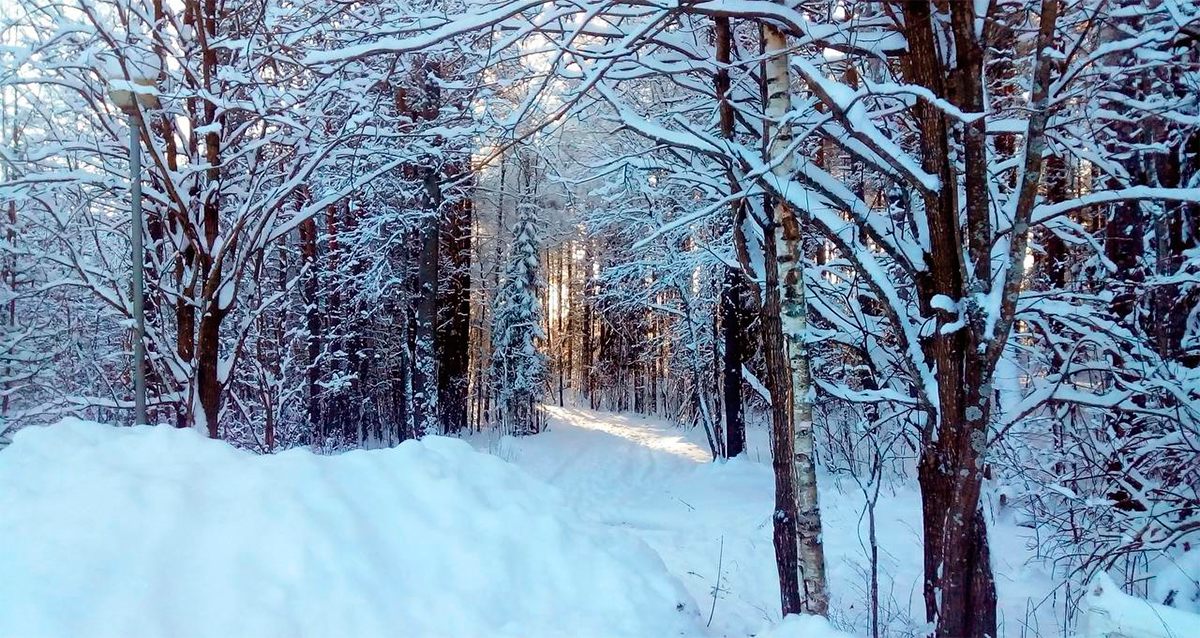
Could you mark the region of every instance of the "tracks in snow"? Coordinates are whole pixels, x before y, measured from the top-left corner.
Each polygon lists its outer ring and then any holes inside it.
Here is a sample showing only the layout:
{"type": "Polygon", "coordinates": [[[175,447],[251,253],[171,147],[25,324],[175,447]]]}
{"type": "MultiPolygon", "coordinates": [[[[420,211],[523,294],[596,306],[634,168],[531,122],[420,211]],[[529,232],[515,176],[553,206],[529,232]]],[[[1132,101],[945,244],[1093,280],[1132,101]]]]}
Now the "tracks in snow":
{"type": "Polygon", "coordinates": [[[536,436],[505,440],[495,452],[562,491],[579,510],[584,519],[629,530],[657,551],[669,570],[689,589],[699,608],[708,611],[717,579],[718,556],[724,543],[718,599],[711,630],[713,636],[743,636],[758,632],[767,621],[776,619],[778,595],[771,538],[772,478],[768,468],[743,458],[726,463],[712,463],[701,432],[689,432],[666,423],[630,415],[597,412],[576,408],[547,407],[549,430],[536,436]]]}

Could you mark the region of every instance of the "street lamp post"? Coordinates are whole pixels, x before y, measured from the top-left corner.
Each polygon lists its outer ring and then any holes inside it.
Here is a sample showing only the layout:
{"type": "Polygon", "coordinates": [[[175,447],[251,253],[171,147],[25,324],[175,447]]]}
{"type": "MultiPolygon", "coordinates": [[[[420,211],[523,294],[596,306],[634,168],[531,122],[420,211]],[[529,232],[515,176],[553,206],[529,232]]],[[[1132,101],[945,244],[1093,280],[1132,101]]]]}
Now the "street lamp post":
{"type": "Polygon", "coordinates": [[[134,425],[146,425],[145,332],[144,289],[144,252],[143,223],[141,205],[141,161],[140,144],[138,138],[142,123],[140,107],[157,107],[157,100],[153,90],[153,80],[148,78],[135,78],[132,82],[116,81],[110,84],[109,97],[127,116],[129,132],[129,144],[131,220],[133,318],[135,323],[133,373],[135,410],[134,425]]]}

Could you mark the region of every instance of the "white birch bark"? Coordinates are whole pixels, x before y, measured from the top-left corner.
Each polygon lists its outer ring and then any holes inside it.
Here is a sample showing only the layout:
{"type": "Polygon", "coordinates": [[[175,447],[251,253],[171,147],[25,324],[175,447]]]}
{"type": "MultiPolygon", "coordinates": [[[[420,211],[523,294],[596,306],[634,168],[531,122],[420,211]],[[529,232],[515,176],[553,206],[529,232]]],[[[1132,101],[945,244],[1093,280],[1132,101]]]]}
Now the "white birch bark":
{"type": "MultiPolygon", "coordinates": [[[[779,197],[773,207],[773,233],[776,246],[782,329],[790,372],[792,403],[792,423],[795,449],[793,465],[796,475],[797,497],[797,547],[801,573],[802,596],[808,613],[827,615],[829,599],[826,578],[821,521],[814,458],[810,364],[805,336],[807,329],[807,312],[804,287],[800,221],[791,206],[779,197]]],[[[792,141],[791,125],[782,121],[791,109],[789,58],[787,36],[767,23],[762,29],[766,53],[767,117],[773,124],[769,153],[774,175],[791,180],[793,167],[791,153],[786,152],[792,141]]]]}

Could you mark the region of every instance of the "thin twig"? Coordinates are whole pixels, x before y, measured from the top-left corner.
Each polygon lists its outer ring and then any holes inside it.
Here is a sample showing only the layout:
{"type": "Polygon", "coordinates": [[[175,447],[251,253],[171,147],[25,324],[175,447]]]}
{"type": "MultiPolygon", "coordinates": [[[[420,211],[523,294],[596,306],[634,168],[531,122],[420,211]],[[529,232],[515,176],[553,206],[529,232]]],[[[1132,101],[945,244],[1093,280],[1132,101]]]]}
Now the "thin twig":
{"type": "Polygon", "coordinates": [[[713,601],[710,610],[710,615],[707,622],[706,627],[710,626],[715,612],[715,606],[717,601],[717,597],[720,590],[720,582],[722,573],[723,553],[723,534],[720,538],[720,545],[716,583],[713,589],[713,601]]]}

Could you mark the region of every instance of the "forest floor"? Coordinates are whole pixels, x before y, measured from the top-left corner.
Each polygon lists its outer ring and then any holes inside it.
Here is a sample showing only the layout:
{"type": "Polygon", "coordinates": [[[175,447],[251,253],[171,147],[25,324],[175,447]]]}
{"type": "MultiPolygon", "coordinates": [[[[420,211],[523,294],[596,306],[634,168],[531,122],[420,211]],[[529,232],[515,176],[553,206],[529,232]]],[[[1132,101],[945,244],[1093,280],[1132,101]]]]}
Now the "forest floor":
{"type": "MultiPolygon", "coordinates": [[[[412,637],[491,636],[514,638],[694,636],[839,638],[822,619],[794,617],[781,624],[772,540],[773,480],[764,428],[749,428],[747,452],[733,460],[711,463],[703,432],[634,416],[548,406],[548,430],[530,437],[429,437],[390,448],[322,455],[300,448],[269,455],[254,454],[190,430],[145,426],[129,428],[73,420],[20,430],[0,458],[0,636],[160,638],[164,636],[412,637]]],[[[885,485],[877,510],[882,638],[922,635],[920,501],[916,487],[898,479],[885,485]]],[[[857,636],[869,636],[869,557],[861,489],[845,476],[820,476],[833,625],[857,636]]],[[[1052,601],[1040,605],[1052,581],[1029,560],[1034,532],[998,511],[989,527],[1000,599],[1001,638],[1059,637],[1052,601]]]]}
{"type": "MultiPolygon", "coordinates": [[[[713,636],[748,636],[779,620],[779,596],[772,541],[773,479],[766,428],[749,428],[746,455],[713,464],[702,429],[682,429],[660,420],[574,408],[548,407],[548,430],[538,435],[521,438],[477,435],[471,444],[513,463],[556,488],[577,507],[584,522],[625,529],[656,550],[669,571],[687,587],[713,636]]],[[[924,621],[920,579],[922,571],[919,493],[913,485],[885,483],[877,510],[881,621],[886,636],[916,635],[924,621]]],[[[863,494],[851,478],[820,476],[827,563],[831,584],[834,625],[859,635],[870,635],[868,600],[870,565],[863,494]]],[[[1031,531],[1001,516],[992,523],[993,559],[1000,596],[1001,637],[1061,636],[1062,628],[1054,626],[1053,600],[1032,611],[1052,587],[1049,576],[1029,566],[1031,531]]]]}

